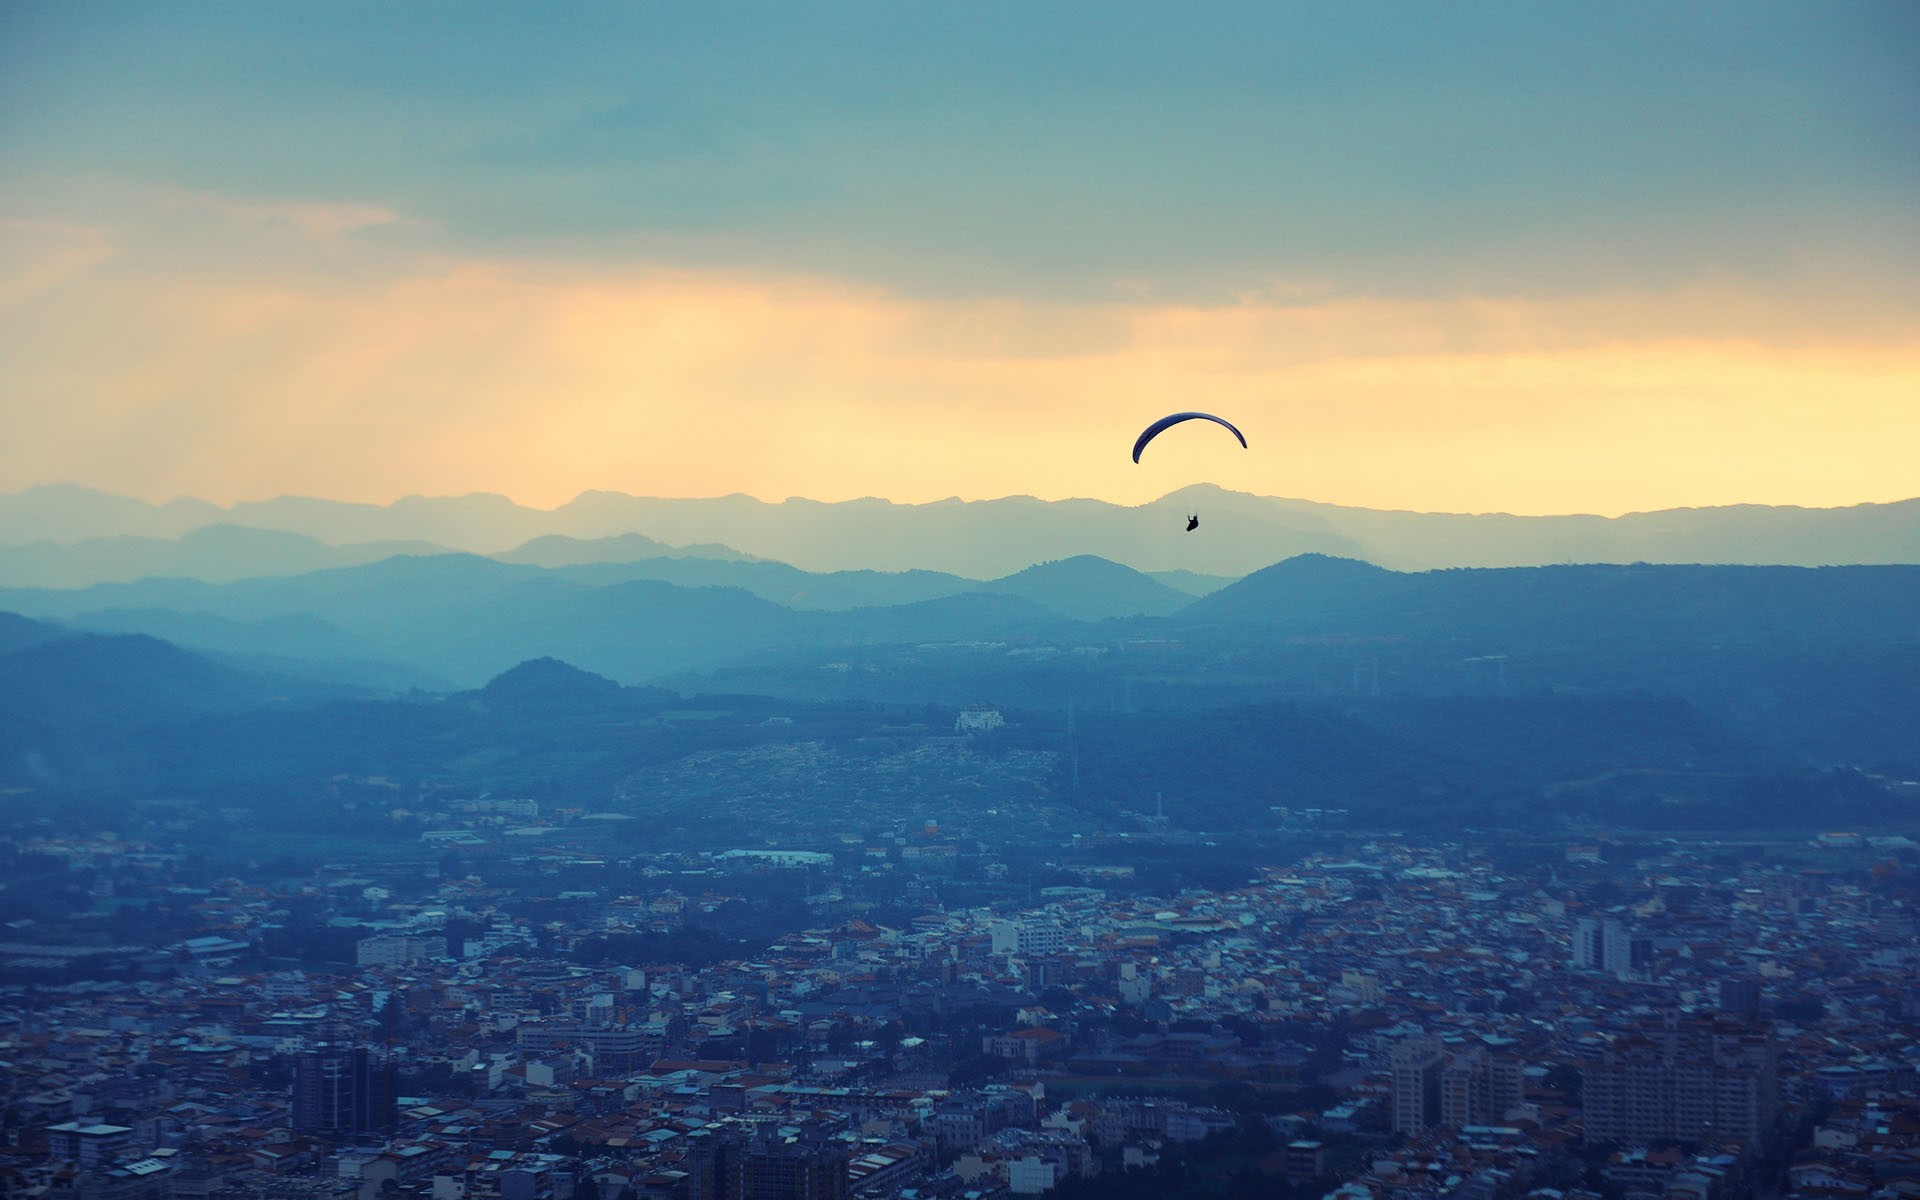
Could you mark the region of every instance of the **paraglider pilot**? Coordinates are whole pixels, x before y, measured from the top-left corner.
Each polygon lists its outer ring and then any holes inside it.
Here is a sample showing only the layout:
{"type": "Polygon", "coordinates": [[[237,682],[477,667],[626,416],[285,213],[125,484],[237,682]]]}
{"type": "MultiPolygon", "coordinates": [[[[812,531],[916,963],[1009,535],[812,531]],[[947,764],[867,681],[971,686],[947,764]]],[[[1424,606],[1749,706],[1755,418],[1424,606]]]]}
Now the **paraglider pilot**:
{"type": "MultiPolygon", "coordinates": [[[[1233,424],[1218,416],[1204,412],[1188,411],[1168,415],[1152,423],[1139,435],[1132,449],[1132,459],[1137,465],[1141,460],[1142,452],[1158,434],[1174,425],[1197,419],[1211,422],[1227,428],[1245,449],[1247,445],[1245,437],[1233,424]]],[[[1199,523],[1198,514],[1189,514],[1185,531],[1192,532],[1197,530],[1199,523]]]]}

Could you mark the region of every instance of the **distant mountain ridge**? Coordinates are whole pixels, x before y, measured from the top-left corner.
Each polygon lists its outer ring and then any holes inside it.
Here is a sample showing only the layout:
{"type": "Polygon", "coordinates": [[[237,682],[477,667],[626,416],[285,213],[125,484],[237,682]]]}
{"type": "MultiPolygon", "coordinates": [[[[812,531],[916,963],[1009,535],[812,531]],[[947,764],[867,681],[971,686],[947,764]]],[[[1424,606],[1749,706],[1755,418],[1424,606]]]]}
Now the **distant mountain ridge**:
{"type": "MultiPolygon", "coordinates": [[[[1860,769],[1900,781],[1920,770],[1912,732],[1920,718],[1920,566],[1768,567],[1634,564],[1400,572],[1331,555],[1296,555],[1195,600],[1122,565],[1089,556],[1046,563],[981,586],[952,576],[914,582],[963,589],[912,601],[833,609],[788,608],[745,589],[616,576],[623,567],[663,563],[762,575],[769,587],[820,579],[781,564],[662,559],[550,569],[444,553],[220,585],[173,579],[65,590],[0,590],[0,606],[85,627],[87,633],[0,611],[0,785],[120,795],[130,788],[215,785],[230,795],[250,795],[247,779],[385,772],[387,755],[460,773],[489,770],[491,746],[512,744],[522,777],[614,778],[628,764],[702,743],[698,732],[675,732],[680,697],[758,696],[760,713],[817,704],[916,714],[986,699],[1009,714],[1004,749],[1067,749],[1052,789],[1095,812],[1138,811],[1164,791],[1176,823],[1205,828],[1260,825],[1274,806],[1316,804],[1470,824],[1482,801],[1525,805],[1549,788],[1596,812],[1622,803],[1659,828],[1678,802],[1736,828],[1755,772],[1860,769]]],[[[839,579],[848,596],[898,580],[839,579]]],[[[729,738],[772,738],[755,718],[729,738]]]]}
{"type": "MultiPolygon", "coordinates": [[[[790,608],[736,586],[691,586],[650,578],[579,579],[574,568],[551,571],[465,554],[395,557],[364,565],[214,585],[191,580],[159,579],[78,589],[0,589],[0,608],[104,629],[176,636],[197,650],[259,653],[255,631],[275,631],[285,656],[376,658],[468,686],[529,658],[554,657],[628,682],[705,669],[764,651],[868,642],[940,642],[1008,636],[1063,623],[1065,615],[1026,597],[980,592],[973,580],[931,595],[826,611],[790,608]]],[[[708,567],[750,571],[769,568],[805,577],[782,564],[708,563],[708,567]]]]}
{"type": "MultiPolygon", "coordinates": [[[[1237,577],[1297,554],[1317,552],[1407,570],[1460,566],[1531,566],[1586,562],[1635,562],[1830,565],[1920,562],[1920,499],[1829,509],[1743,505],[1598,517],[1380,511],[1250,495],[1199,484],[1140,506],[1027,497],[906,504],[870,499],[830,503],[795,498],[771,504],[743,495],[703,499],[646,498],[592,490],[551,511],[523,507],[501,496],[407,497],[386,506],[292,497],[222,507],[186,498],[160,506],[63,484],[0,496],[0,549],[19,551],[39,542],[69,545],[103,537],[176,539],[213,525],[304,535],[332,548],[408,543],[555,565],[630,560],[648,546],[625,540],[631,534],[672,548],[662,555],[765,558],[815,572],[929,570],[975,579],[999,579],[1036,564],[1090,554],[1143,571],[1237,577]],[[1184,532],[1186,512],[1203,514],[1199,530],[1184,532]]],[[[0,581],[29,582],[7,572],[8,555],[0,553],[0,581]]]]}
{"type": "Polygon", "coordinates": [[[491,555],[501,561],[548,567],[558,567],[605,563],[630,563],[653,559],[698,558],[729,562],[757,561],[754,556],[744,555],[725,546],[716,544],[675,547],[640,534],[632,532],[600,538],[584,539],[558,534],[547,534],[534,538],[512,550],[491,555]]]}
{"type": "Polygon", "coordinates": [[[306,534],[215,523],[194,529],[174,539],[127,535],[88,538],[69,545],[45,540],[25,545],[0,545],[0,585],[66,588],[150,578],[186,578],[219,583],[251,578],[300,574],[325,568],[357,565],[405,554],[447,553],[446,548],[423,541],[389,540],[334,547],[306,534]]]}

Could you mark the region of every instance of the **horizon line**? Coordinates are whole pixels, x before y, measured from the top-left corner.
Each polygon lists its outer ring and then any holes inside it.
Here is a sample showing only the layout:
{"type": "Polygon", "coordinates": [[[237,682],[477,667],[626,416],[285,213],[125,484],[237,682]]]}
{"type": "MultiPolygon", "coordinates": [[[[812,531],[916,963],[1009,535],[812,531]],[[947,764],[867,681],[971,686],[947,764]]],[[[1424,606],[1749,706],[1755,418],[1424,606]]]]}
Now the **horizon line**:
{"type": "Polygon", "coordinates": [[[1027,492],[977,497],[950,496],[928,501],[904,501],[870,495],[828,501],[796,494],[772,500],[740,490],[709,496],[668,496],[626,492],[605,488],[585,488],[566,501],[549,508],[523,502],[501,492],[481,490],[438,494],[409,492],[384,502],[290,493],[224,502],[184,493],[159,501],[69,481],[35,483],[0,495],[0,501],[25,497],[39,491],[77,491],[161,510],[179,504],[204,505],[229,514],[243,507],[293,501],[388,510],[407,502],[502,501],[524,512],[553,514],[596,496],[671,503],[705,503],[743,499],[768,508],[801,502],[826,507],[874,503],[896,508],[927,508],[950,504],[975,505],[1025,501],[1041,504],[1096,504],[1119,509],[1142,509],[1194,491],[1209,490],[1225,495],[1272,503],[1343,511],[1433,517],[1502,517],[1527,520],[1588,519],[1608,521],[1670,513],[1755,509],[1813,512],[1838,512],[1866,508],[1884,508],[1920,502],[1920,494],[1889,500],[1867,500],[1826,506],[1758,501],[1731,501],[1720,504],[1631,509],[1615,513],[1583,512],[1517,512],[1509,510],[1468,511],[1435,509],[1383,508],[1240,491],[1201,481],[1135,504],[1088,496],[1041,497],[1027,492]]]}

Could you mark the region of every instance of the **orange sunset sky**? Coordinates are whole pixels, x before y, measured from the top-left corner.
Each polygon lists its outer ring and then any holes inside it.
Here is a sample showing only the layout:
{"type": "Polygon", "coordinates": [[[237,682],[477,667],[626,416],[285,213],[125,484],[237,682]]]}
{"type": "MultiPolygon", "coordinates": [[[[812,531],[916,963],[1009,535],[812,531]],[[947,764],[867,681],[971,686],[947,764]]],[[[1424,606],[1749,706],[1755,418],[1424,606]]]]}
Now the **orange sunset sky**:
{"type": "Polygon", "coordinates": [[[9,6],[0,35],[0,492],[65,481],[159,501],[185,494],[225,502],[293,493],[366,501],[489,490],[549,508],[588,488],[667,496],[1095,497],[1136,504],[1202,479],[1241,491],[1387,509],[1604,513],[1742,502],[1834,506],[1920,495],[1920,59],[1920,9],[1891,4],[1348,9],[1344,6],[525,6],[9,6]],[[1183,425],[1133,465],[1132,436],[1156,415],[1190,407],[1222,412],[1247,433],[1248,451],[1215,426],[1183,425]]]}

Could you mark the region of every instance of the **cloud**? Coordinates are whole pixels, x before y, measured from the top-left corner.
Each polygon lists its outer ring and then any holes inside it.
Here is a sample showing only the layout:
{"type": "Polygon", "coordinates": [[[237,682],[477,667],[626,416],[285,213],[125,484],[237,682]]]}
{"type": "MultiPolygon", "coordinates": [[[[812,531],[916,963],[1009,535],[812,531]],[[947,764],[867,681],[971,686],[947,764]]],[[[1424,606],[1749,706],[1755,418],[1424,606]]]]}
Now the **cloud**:
{"type": "Polygon", "coordinates": [[[101,227],[65,221],[0,217],[0,310],[20,303],[72,279],[108,259],[114,252],[114,243],[109,231],[101,227]]]}
{"type": "Polygon", "coordinates": [[[256,233],[235,253],[217,227],[163,256],[124,243],[138,232],[30,226],[41,251],[0,290],[49,279],[0,331],[0,404],[10,436],[0,446],[0,489],[68,479],[160,498],[185,492],[225,501],[295,492],[380,501],[411,492],[502,491],[528,503],[556,504],[589,487],[658,494],[901,498],[1089,495],[1136,503],[1202,478],[1244,490],[1372,506],[1515,511],[1602,511],[1743,501],[1831,504],[1903,497],[1913,489],[1906,447],[1920,435],[1920,328],[1910,310],[1838,281],[1816,296],[1732,282],[1572,295],[1353,296],[1316,285],[1276,286],[1231,304],[1196,307],[1141,297],[1107,303],[924,298],[813,275],[470,257],[426,249],[317,255],[309,245],[387,223],[353,206],[220,202],[194,210],[256,233]],[[1124,450],[1146,419],[1185,406],[1231,412],[1254,446],[1228,453],[1202,436],[1167,439],[1137,468],[1124,450]]]}
{"type": "Polygon", "coordinates": [[[376,227],[394,225],[417,225],[422,223],[383,206],[371,204],[286,201],[250,201],[208,192],[174,192],[169,198],[177,205],[200,208],[228,217],[265,226],[289,229],[309,238],[328,239],[354,234],[376,227]]]}

